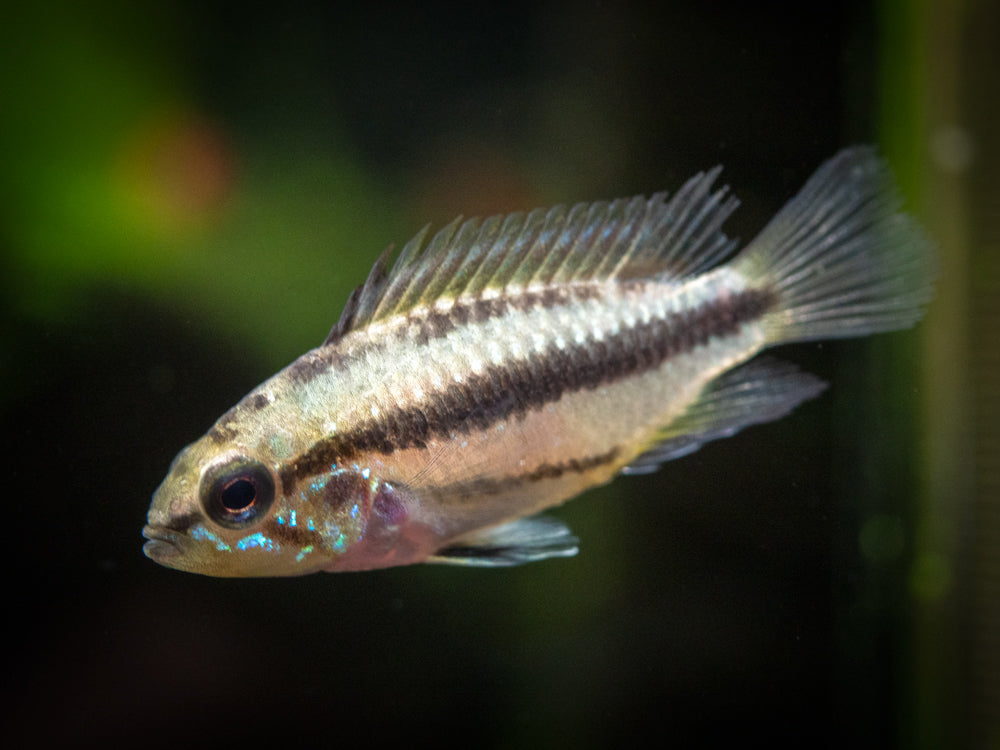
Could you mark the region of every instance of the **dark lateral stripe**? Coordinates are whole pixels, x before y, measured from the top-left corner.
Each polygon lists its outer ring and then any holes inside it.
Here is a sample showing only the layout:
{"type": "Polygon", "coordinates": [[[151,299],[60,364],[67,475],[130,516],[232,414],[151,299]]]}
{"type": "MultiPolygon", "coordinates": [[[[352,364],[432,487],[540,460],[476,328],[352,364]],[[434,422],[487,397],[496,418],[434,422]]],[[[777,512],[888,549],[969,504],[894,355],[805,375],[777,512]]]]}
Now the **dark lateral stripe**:
{"type": "Polygon", "coordinates": [[[774,302],[774,294],[766,290],[748,290],[725,300],[713,300],[696,308],[621,330],[616,336],[560,349],[553,346],[542,357],[486,368],[482,374],[465,376],[462,383],[453,383],[423,405],[392,412],[355,429],[325,437],[283,468],[280,476],[287,489],[299,479],[330,470],[331,465],[371,451],[388,455],[407,448],[423,448],[429,440],[488,428],[501,420],[519,416],[557,400],[567,393],[595,388],[657,368],[666,360],[707,343],[710,338],[734,334],[743,323],[760,318],[774,302]]]}
{"type": "Polygon", "coordinates": [[[502,494],[519,485],[534,483],[546,479],[555,479],[571,473],[583,473],[592,469],[610,464],[616,461],[620,454],[620,448],[614,448],[605,453],[578,459],[573,459],[555,464],[543,464],[532,471],[517,475],[512,475],[497,479],[477,479],[467,482],[451,484],[440,488],[438,494],[447,498],[468,499],[485,496],[502,494]]]}

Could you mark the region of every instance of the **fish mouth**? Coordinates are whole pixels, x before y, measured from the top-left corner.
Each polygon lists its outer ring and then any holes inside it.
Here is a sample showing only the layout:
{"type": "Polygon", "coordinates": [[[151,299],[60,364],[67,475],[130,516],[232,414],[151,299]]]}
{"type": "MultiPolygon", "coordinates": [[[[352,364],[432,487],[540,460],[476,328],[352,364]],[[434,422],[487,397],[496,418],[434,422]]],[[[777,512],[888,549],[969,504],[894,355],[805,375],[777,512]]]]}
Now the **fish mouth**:
{"type": "Polygon", "coordinates": [[[142,530],[142,536],[148,540],[143,546],[143,551],[146,556],[159,563],[166,563],[180,554],[179,537],[177,533],[164,528],[145,525],[142,530]]]}

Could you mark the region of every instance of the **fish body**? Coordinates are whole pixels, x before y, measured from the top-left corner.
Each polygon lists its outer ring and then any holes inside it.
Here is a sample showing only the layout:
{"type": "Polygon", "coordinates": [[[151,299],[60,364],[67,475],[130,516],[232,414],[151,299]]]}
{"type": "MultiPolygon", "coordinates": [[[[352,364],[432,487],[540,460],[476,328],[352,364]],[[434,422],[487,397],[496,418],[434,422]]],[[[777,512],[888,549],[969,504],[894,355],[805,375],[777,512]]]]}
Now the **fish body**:
{"type": "Polygon", "coordinates": [[[576,553],[577,541],[561,522],[536,514],[623,473],[644,472],[746,426],[778,418],[824,389],[819,379],[758,353],[787,342],[857,336],[908,327],[918,320],[931,296],[931,246],[913,220],[901,213],[885,167],[870,148],[845,149],[825,164],[754,240],[727,262],[737,246],[720,229],[738,201],[713,185],[719,168],[694,176],[669,200],[666,194],[454,222],[426,241],[427,228],[405,246],[390,271],[385,253],[350,299],[326,341],[253,390],[175,459],[149,510],[144,552],[165,566],[217,576],[266,576],[377,568],[421,562],[505,565],[576,553]]]}

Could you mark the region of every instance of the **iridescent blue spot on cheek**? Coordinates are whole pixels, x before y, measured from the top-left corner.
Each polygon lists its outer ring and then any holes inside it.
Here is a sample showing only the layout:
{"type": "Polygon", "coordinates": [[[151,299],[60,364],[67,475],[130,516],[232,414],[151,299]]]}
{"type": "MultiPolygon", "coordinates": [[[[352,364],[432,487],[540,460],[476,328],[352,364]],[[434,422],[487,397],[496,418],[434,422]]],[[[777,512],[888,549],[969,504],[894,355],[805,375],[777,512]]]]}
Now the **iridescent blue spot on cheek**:
{"type": "Polygon", "coordinates": [[[343,552],[346,542],[346,534],[341,532],[338,525],[332,522],[325,523],[325,535],[329,542],[329,547],[336,552],[343,552]]]}
{"type": "Polygon", "coordinates": [[[301,562],[307,555],[313,551],[313,545],[308,545],[299,552],[296,557],[296,562],[301,562]]]}
{"type": "Polygon", "coordinates": [[[277,551],[281,547],[271,539],[265,536],[262,533],[258,532],[247,536],[239,540],[236,545],[239,550],[244,550],[252,548],[259,548],[268,551],[277,551]]]}
{"type": "Polygon", "coordinates": [[[296,516],[296,511],[291,509],[290,514],[289,527],[296,527],[297,523],[296,516]]]}
{"type": "Polygon", "coordinates": [[[315,531],[315,527],[313,519],[311,517],[307,519],[307,529],[310,531],[315,531]]]}
{"type": "Polygon", "coordinates": [[[209,531],[203,526],[199,524],[191,529],[190,536],[197,541],[208,541],[214,543],[218,551],[231,551],[230,546],[224,542],[215,534],[209,531]]]}

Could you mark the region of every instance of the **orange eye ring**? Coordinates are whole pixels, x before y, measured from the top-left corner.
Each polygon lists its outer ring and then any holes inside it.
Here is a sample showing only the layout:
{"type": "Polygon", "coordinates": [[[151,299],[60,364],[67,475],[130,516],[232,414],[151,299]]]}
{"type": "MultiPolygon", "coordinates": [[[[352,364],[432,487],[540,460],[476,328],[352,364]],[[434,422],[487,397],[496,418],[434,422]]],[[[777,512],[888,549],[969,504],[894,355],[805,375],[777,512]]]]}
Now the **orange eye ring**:
{"type": "Polygon", "coordinates": [[[245,528],[259,521],[268,511],[273,503],[275,495],[275,485],[271,473],[264,464],[254,459],[240,456],[212,467],[203,476],[201,484],[201,502],[206,513],[214,521],[225,527],[237,529],[245,528]]]}

